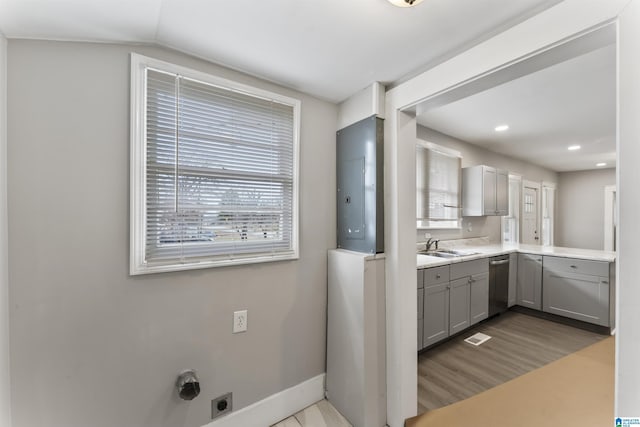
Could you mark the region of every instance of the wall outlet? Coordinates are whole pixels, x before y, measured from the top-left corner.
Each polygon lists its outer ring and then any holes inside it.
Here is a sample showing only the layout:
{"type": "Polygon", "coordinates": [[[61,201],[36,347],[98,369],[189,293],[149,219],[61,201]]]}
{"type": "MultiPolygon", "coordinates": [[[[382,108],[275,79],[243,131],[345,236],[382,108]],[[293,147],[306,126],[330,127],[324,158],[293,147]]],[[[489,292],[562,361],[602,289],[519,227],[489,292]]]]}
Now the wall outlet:
{"type": "Polygon", "coordinates": [[[232,410],[232,393],[230,392],[211,400],[211,419],[214,419],[231,412],[232,410]]]}
{"type": "Polygon", "coordinates": [[[240,311],[235,311],[233,318],[233,334],[247,331],[247,310],[242,310],[240,311]]]}

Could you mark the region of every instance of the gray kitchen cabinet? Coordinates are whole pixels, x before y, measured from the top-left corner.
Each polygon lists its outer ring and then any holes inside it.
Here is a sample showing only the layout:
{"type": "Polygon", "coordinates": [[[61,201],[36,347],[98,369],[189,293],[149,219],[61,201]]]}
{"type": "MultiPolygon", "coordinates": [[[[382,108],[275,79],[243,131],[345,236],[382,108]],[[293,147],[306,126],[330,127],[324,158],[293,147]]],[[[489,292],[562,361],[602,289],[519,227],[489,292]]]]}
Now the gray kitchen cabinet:
{"type": "Polygon", "coordinates": [[[611,265],[607,262],[576,259],[548,256],[544,256],[543,263],[543,311],[603,326],[610,326],[610,294],[611,290],[610,277],[611,265]]]}
{"type": "Polygon", "coordinates": [[[511,253],[509,256],[509,270],[508,293],[508,307],[515,305],[517,300],[516,296],[517,292],[516,290],[517,280],[517,267],[518,253],[511,253]]]}
{"type": "Polygon", "coordinates": [[[542,310],[542,256],[538,255],[519,253],[518,256],[517,269],[516,304],[522,306],[538,310],[542,310]]]}
{"type": "Polygon", "coordinates": [[[469,317],[471,326],[483,320],[488,318],[489,306],[489,273],[483,273],[479,274],[473,275],[470,278],[470,313],[469,317]]]}
{"type": "Polygon", "coordinates": [[[484,165],[462,168],[462,216],[503,216],[508,215],[508,171],[498,169],[484,165]]]}
{"type": "Polygon", "coordinates": [[[470,326],[470,322],[469,317],[470,313],[469,309],[470,305],[470,282],[468,277],[450,281],[449,318],[449,335],[452,335],[465,329],[470,326]]]}
{"type": "MultiPolygon", "coordinates": [[[[454,282],[462,284],[462,281],[467,281],[469,298],[467,303],[468,317],[468,323],[465,327],[470,326],[488,317],[489,301],[489,263],[488,258],[482,258],[477,260],[465,261],[451,265],[451,282],[453,290],[454,282]]],[[[462,303],[459,303],[460,310],[464,309],[462,303]]],[[[465,328],[456,328],[456,332],[465,328]]],[[[459,321],[462,322],[462,317],[459,321]]]]}
{"type": "Polygon", "coordinates": [[[423,341],[423,348],[431,345],[449,336],[449,323],[450,315],[449,311],[450,303],[450,297],[449,282],[428,286],[424,288],[424,310],[423,341]]]}
{"type": "Polygon", "coordinates": [[[423,326],[424,322],[423,318],[424,296],[424,270],[420,269],[417,272],[417,318],[417,349],[420,350],[423,348],[423,326]]]}
{"type": "Polygon", "coordinates": [[[450,274],[449,265],[418,270],[422,273],[424,287],[423,292],[422,326],[417,329],[423,330],[422,343],[419,339],[419,349],[429,346],[449,336],[450,332],[450,291],[449,286],[450,274]]]}

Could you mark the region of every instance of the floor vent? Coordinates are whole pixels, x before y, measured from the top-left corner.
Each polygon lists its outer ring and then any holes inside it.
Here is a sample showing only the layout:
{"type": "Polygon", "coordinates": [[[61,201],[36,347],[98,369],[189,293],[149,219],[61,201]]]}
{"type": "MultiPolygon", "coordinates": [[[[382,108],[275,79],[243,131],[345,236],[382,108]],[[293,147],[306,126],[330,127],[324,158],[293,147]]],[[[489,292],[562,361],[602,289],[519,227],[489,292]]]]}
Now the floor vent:
{"type": "Polygon", "coordinates": [[[466,342],[475,346],[479,346],[490,339],[492,337],[482,333],[477,333],[473,335],[464,340],[466,342]]]}

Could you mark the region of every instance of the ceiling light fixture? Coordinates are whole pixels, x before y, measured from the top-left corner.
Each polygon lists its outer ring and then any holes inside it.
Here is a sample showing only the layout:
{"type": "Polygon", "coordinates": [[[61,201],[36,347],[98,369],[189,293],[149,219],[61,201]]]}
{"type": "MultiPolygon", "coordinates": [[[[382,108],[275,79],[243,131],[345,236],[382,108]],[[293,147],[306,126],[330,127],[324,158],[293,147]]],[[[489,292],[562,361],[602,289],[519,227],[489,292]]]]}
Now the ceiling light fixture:
{"type": "Polygon", "coordinates": [[[573,151],[581,149],[581,146],[579,145],[572,145],[568,147],[568,150],[573,151]]]}
{"type": "Polygon", "coordinates": [[[424,0],[388,0],[389,2],[395,6],[400,7],[410,7],[415,6],[423,1],[424,0]]]}
{"type": "Polygon", "coordinates": [[[597,163],[596,166],[597,167],[603,167],[607,165],[606,163],[602,162],[601,163],[597,163]]]}
{"type": "Polygon", "coordinates": [[[509,129],[509,126],[505,124],[503,125],[499,125],[494,128],[495,131],[497,132],[501,132],[505,131],[509,129]]]}

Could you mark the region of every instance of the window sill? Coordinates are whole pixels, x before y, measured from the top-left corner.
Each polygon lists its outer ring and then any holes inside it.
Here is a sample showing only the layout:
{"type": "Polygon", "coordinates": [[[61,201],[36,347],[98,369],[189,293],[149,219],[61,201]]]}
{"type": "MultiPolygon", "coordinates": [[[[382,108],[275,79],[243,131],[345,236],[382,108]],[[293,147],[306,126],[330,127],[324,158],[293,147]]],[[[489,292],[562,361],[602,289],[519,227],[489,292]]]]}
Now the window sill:
{"type": "Polygon", "coordinates": [[[297,252],[275,255],[256,256],[244,258],[226,259],[214,259],[177,263],[173,261],[168,263],[143,263],[141,264],[131,263],[130,275],[139,275],[183,271],[221,267],[246,265],[271,262],[297,260],[300,258],[297,252]]]}

